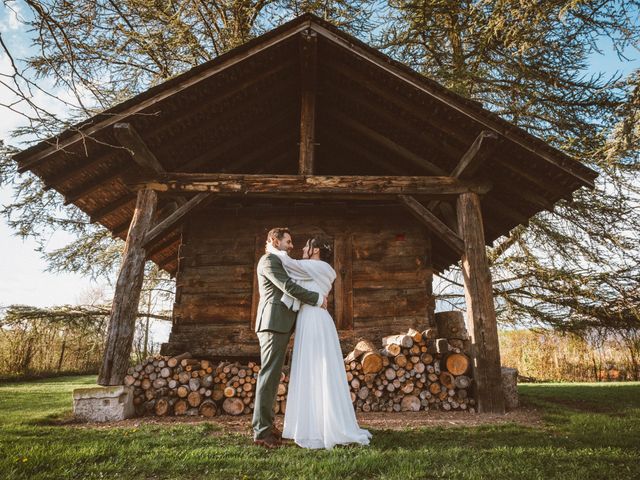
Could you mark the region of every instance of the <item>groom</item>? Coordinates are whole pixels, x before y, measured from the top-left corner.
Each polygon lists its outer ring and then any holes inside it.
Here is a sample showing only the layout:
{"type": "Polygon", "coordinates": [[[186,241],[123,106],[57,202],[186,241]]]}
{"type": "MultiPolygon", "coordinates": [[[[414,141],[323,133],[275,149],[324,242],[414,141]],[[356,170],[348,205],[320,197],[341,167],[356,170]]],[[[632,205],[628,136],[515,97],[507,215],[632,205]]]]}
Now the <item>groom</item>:
{"type": "Polygon", "coordinates": [[[294,248],[288,228],[273,228],[267,234],[267,251],[258,262],[257,272],[260,300],[258,307],[255,330],[259,339],[261,354],[261,368],[257,380],[252,425],[254,433],[254,443],[270,448],[276,447],[280,443],[282,434],[273,425],[274,416],[273,407],[276,396],[288,343],[295,326],[297,313],[288,307],[292,302],[283,302],[283,296],[287,299],[295,298],[304,303],[327,308],[327,299],[294,283],[287,274],[279,257],[280,254],[287,254],[294,248]]]}

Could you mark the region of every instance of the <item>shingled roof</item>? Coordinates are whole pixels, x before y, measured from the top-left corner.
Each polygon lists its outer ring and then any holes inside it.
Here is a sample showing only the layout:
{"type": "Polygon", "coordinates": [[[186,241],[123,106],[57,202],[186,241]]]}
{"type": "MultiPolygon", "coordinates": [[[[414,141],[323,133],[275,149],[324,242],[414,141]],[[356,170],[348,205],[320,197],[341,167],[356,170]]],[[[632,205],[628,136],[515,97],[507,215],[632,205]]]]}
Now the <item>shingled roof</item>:
{"type": "MultiPolygon", "coordinates": [[[[479,135],[486,131],[498,137],[493,150],[484,160],[483,170],[494,186],[483,198],[483,218],[487,245],[540,211],[553,209],[553,204],[582,186],[593,187],[597,173],[571,157],[482,107],[478,102],[460,96],[313,15],[307,13],[220,56],[156,86],[15,155],[21,172],[29,170],[42,179],[47,188],[53,188],[119,238],[125,238],[135,203],[135,194],[126,185],[122,177],[143,173],[114,137],[113,125],[121,121],[132,124],[167,172],[204,172],[297,174],[300,125],[300,35],[311,30],[317,35],[316,175],[449,175],[479,135]]],[[[176,269],[179,231],[174,232],[150,249],[149,258],[173,275],[176,269]]],[[[440,271],[459,260],[457,255],[436,239],[433,246],[434,267],[440,271]]]]}

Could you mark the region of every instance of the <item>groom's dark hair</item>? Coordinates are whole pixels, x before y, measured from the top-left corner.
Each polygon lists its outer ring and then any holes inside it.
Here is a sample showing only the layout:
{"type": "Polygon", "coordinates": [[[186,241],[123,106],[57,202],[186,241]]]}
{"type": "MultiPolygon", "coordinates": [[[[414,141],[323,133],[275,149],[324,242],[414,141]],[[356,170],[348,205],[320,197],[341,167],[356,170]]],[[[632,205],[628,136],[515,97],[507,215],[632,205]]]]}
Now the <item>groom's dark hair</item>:
{"type": "Polygon", "coordinates": [[[284,227],[275,227],[270,230],[267,235],[267,241],[271,241],[273,244],[273,240],[277,239],[278,241],[282,240],[285,234],[287,234],[291,235],[290,231],[288,228],[284,227]]]}

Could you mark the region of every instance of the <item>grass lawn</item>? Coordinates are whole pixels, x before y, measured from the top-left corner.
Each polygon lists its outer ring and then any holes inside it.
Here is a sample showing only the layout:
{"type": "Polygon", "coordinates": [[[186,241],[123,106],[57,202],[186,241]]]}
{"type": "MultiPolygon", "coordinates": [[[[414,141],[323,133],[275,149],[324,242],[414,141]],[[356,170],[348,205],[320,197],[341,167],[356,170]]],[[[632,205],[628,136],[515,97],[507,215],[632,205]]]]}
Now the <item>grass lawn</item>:
{"type": "Polygon", "coordinates": [[[61,423],[60,419],[68,418],[71,410],[71,392],[74,388],[94,384],[95,376],[75,376],[0,385],[0,479],[91,479],[95,478],[182,479],[218,478],[233,479],[370,479],[427,479],[431,478],[462,479],[625,479],[640,478],[640,383],[590,384],[523,384],[519,388],[523,405],[540,410],[544,422],[536,427],[513,423],[469,427],[424,427],[401,430],[382,430],[371,428],[373,439],[370,446],[337,447],[332,450],[310,451],[291,446],[270,451],[252,445],[249,434],[220,433],[220,427],[214,423],[144,424],[105,428],[61,423]]]}

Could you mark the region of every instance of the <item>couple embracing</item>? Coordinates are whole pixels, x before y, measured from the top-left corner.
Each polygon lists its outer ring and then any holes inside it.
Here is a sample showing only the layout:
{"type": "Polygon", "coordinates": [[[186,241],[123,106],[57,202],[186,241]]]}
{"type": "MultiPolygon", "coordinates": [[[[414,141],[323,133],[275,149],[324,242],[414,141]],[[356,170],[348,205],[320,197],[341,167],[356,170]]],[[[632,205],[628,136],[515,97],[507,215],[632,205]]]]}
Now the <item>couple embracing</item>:
{"type": "Polygon", "coordinates": [[[260,344],[261,368],[257,381],[252,424],[254,443],[270,448],[279,447],[283,438],[291,439],[301,447],[315,449],[330,449],[339,444],[357,443],[368,445],[372,435],[369,431],[359,428],[352,403],[339,340],[333,319],[327,310],[327,297],[337,274],[330,264],[332,248],[328,240],[319,236],[308,239],[303,250],[303,260],[292,259],[288,254],[293,248],[291,234],[287,228],[274,228],[268,232],[265,255],[258,262],[257,273],[260,297],[255,328],[260,344]],[[273,407],[289,340],[295,329],[294,342],[283,431],[275,429],[273,407]]]}

